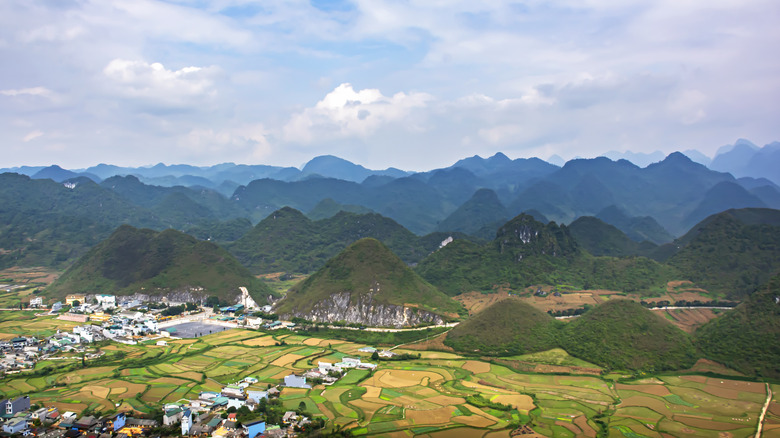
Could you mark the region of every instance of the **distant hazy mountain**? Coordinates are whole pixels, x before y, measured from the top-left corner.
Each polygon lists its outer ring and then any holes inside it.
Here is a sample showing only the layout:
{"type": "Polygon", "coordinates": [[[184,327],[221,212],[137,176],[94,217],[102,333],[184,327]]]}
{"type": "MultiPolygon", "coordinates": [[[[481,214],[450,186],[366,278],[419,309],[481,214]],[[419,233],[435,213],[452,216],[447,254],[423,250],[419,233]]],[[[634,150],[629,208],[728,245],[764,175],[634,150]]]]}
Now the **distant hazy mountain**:
{"type": "Polygon", "coordinates": [[[693,150],[689,149],[681,152],[688,157],[693,161],[706,166],[710,165],[713,159],[705,155],[697,150],[693,150]]]}
{"type": "Polygon", "coordinates": [[[600,211],[596,216],[598,218],[606,223],[614,226],[626,234],[627,237],[637,242],[648,241],[657,244],[662,244],[672,241],[674,237],[659,224],[656,220],[649,216],[639,217],[630,217],[617,206],[613,205],[600,211]]]}
{"type": "Polygon", "coordinates": [[[735,181],[731,175],[710,170],[680,153],[673,153],[660,162],[641,168],[625,160],[613,161],[604,157],[568,161],[563,168],[543,178],[520,192],[508,206],[511,215],[534,208],[555,222],[569,223],[579,216],[595,216],[605,208],[613,205],[617,206],[630,217],[651,217],[674,235],[679,235],[687,231],[689,224],[686,220],[701,220],[709,214],[702,210],[695,211],[708,191],[719,182],[735,181]]]}
{"type": "Polygon", "coordinates": [[[711,169],[730,173],[736,177],[766,178],[780,185],[780,142],[773,142],[760,148],[748,140],[740,139],[733,145],[721,147],[710,165],[711,169]]]}
{"type": "Polygon", "coordinates": [[[508,220],[509,214],[492,189],[480,189],[467,201],[446,218],[440,222],[437,228],[440,231],[456,231],[471,235],[491,241],[495,236],[496,230],[508,220]]]}
{"type": "Polygon", "coordinates": [[[614,151],[607,152],[601,155],[615,161],[624,159],[640,167],[645,167],[652,163],[661,161],[667,156],[662,152],[656,149],[656,151],[649,153],[626,151],[622,152],[614,151]]]}
{"type": "MultiPolygon", "coordinates": [[[[744,169],[747,164],[753,156],[759,150],[758,146],[746,139],[739,139],[732,145],[725,145],[720,148],[709,167],[714,170],[725,172],[731,172],[744,169]]],[[[755,177],[757,175],[734,175],[737,176],[751,176],[755,177]]]]}
{"type": "Polygon", "coordinates": [[[618,228],[603,221],[598,218],[589,216],[583,216],[572,222],[568,227],[572,235],[578,243],[590,253],[597,256],[608,256],[619,257],[635,255],[649,255],[656,247],[656,245],[647,241],[640,243],[633,240],[628,237],[618,228]]]}
{"type": "Polygon", "coordinates": [[[361,182],[371,175],[382,175],[397,178],[408,176],[409,173],[392,167],[382,171],[371,170],[359,165],[350,162],[344,159],[330,155],[322,155],[314,158],[307,163],[301,171],[300,177],[305,177],[311,175],[318,175],[329,178],[334,178],[348,181],[361,182]]]}
{"type": "Polygon", "coordinates": [[[311,220],[317,220],[329,218],[334,216],[341,211],[352,213],[361,214],[373,213],[372,209],[358,205],[344,204],[340,204],[330,198],[326,198],[318,203],[315,207],[306,214],[311,220]]]}
{"type": "Polygon", "coordinates": [[[62,182],[66,180],[82,176],[99,183],[102,179],[97,176],[88,172],[81,172],[79,173],[66,170],[56,165],[50,166],[40,170],[31,176],[32,179],[50,179],[56,182],[62,182]]]}

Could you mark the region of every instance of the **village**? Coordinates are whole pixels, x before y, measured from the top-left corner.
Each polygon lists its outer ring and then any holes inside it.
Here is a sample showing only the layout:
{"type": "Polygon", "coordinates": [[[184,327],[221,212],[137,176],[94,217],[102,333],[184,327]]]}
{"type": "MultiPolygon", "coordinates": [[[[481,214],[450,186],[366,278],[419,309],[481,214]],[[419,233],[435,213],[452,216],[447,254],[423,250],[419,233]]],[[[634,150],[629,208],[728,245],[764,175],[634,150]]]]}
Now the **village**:
{"type": "MultiPolygon", "coordinates": [[[[202,391],[196,399],[184,399],[162,405],[156,418],[136,418],[125,412],[103,417],[93,413],[60,412],[56,407],[32,405],[28,395],[0,401],[0,420],[3,435],[39,436],[49,438],[111,438],[131,438],[135,436],[179,432],[184,436],[241,437],[290,437],[309,427],[322,427],[302,409],[282,411],[275,417],[271,411],[279,411],[278,398],[284,388],[310,389],[315,385],[333,385],[351,369],[375,371],[377,364],[364,362],[359,357],[344,357],[338,362],[318,361],[314,367],[302,373],[286,375],[278,385],[260,384],[257,378],[246,377],[239,381],[224,385],[221,391],[202,391]]],[[[174,303],[155,309],[137,300],[118,303],[114,295],[68,295],[64,305],[56,302],[45,315],[60,314],[56,319],[83,324],[45,338],[19,336],[9,341],[0,341],[0,370],[7,375],[33,369],[39,360],[60,360],[85,361],[99,358],[103,353],[99,346],[114,342],[132,345],[151,342],[158,346],[166,346],[168,342],[178,339],[179,327],[195,322],[223,329],[238,327],[272,330],[283,328],[294,329],[296,324],[243,314],[244,305],[240,304],[212,309],[206,309],[193,306],[172,317],[162,310],[184,304],[174,303]]],[[[396,353],[363,346],[359,351],[375,358],[391,358],[396,353]]],[[[34,308],[44,309],[41,303],[34,299],[29,304],[34,308]]]]}

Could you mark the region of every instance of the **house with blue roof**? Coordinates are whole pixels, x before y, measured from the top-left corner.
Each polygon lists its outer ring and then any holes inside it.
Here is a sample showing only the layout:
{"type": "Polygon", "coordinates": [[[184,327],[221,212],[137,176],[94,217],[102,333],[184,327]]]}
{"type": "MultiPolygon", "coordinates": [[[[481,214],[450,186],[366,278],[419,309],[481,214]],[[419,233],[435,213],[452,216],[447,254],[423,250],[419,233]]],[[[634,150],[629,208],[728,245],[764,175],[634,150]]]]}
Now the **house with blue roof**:
{"type": "Polygon", "coordinates": [[[265,432],[265,421],[257,420],[252,422],[244,424],[244,430],[248,438],[255,438],[256,436],[265,432]]]}

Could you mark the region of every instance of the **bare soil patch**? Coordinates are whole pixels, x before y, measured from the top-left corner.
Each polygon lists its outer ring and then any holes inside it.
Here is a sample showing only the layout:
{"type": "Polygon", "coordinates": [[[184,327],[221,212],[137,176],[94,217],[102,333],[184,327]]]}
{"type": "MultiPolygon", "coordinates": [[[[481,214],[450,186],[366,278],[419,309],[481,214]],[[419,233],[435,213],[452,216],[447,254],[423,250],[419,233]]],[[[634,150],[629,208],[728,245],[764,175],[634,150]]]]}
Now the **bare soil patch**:
{"type": "Polygon", "coordinates": [[[89,393],[95,397],[102,399],[106,399],[108,397],[111,390],[109,387],[90,385],[86,385],[80,389],[81,392],[85,392],[89,393]]]}
{"type": "Polygon", "coordinates": [[[475,361],[467,361],[463,364],[462,368],[475,374],[478,374],[490,372],[490,364],[485,362],[475,361]]]}
{"type": "Polygon", "coordinates": [[[272,346],[279,342],[270,336],[264,336],[262,337],[254,338],[247,340],[241,342],[241,344],[248,346],[272,346]]]}
{"type": "Polygon", "coordinates": [[[470,292],[453,297],[462,303],[469,313],[470,316],[480,312],[494,304],[503,300],[509,298],[509,293],[500,290],[499,292],[488,294],[477,292],[470,292]]]}
{"type": "Polygon", "coordinates": [[[454,397],[443,395],[438,395],[433,397],[429,397],[425,400],[443,406],[462,404],[465,403],[465,399],[460,397],[454,397]]]}
{"type": "Polygon", "coordinates": [[[404,349],[419,351],[429,351],[434,350],[450,352],[454,352],[456,351],[442,342],[446,339],[447,332],[442,334],[437,336],[426,341],[419,342],[411,344],[403,345],[404,349]]]}
{"type": "Polygon", "coordinates": [[[485,428],[495,424],[495,422],[484,417],[476,415],[472,415],[470,416],[461,416],[453,417],[452,421],[463,424],[479,428],[485,428]]]}
{"type": "Polygon", "coordinates": [[[503,404],[507,404],[512,406],[521,411],[529,411],[535,408],[533,400],[530,396],[522,394],[503,394],[491,398],[491,401],[503,404]]]}
{"type": "Polygon", "coordinates": [[[579,427],[584,435],[591,438],[595,438],[597,436],[597,432],[588,424],[587,419],[588,418],[583,415],[576,417],[572,422],[579,427]]]}
{"type": "Polygon", "coordinates": [[[457,409],[453,406],[447,406],[429,410],[423,410],[407,409],[405,412],[406,418],[413,421],[415,425],[428,424],[434,425],[437,424],[444,424],[449,422],[455,409],[457,409]]]}
{"type": "Polygon", "coordinates": [[[665,313],[671,317],[671,322],[681,329],[689,333],[693,333],[696,329],[717,316],[712,309],[691,308],[687,309],[658,309],[653,311],[660,313],[665,313]]]}
{"type": "Polygon", "coordinates": [[[429,382],[435,382],[444,379],[441,375],[433,372],[423,371],[397,370],[381,370],[375,373],[376,380],[388,388],[405,387],[419,385],[425,385],[429,382]]]}

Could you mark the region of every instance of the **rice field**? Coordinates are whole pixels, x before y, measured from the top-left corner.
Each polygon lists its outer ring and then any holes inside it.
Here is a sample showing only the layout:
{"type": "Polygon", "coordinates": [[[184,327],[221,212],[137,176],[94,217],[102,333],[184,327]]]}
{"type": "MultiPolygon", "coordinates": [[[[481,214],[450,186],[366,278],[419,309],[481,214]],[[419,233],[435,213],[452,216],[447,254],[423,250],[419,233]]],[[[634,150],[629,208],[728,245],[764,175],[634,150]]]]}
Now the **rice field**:
{"type": "MultiPolygon", "coordinates": [[[[611,436],[639,437],[686,436],[752,436],[766,394],[764,383],[690,375],[616,381],[592,375],[560,375],[518,371],[510,366],[515,360],[556,366],[590,366],[560,351],[556,350],[491,363],[443,352],[424,352],[418,360],[381,362],[376,371],[352,370],[332,386],[315,385],[312,389],[284,389],[280,397],[286,408],[296,409],[302,401],[312,415],[322,417],[333,427],[342,427],[357,436],[469,436],[490,437],[507,436],[517,425],[528,425],[535,433],[546,436],[578,436],[595,437],[600,430],[611,436]]],[[[88,408],[107,414],[121,408],[150,413],[163,403],[196,397],[201,390],[219,391],[222,385],[250,376],[259,379],[259,387],[281,383],[284,376],[321,361],[336,362],[349,355],[370,362],[369,355],[357,353],[360,344],[293,335],[273,334],[244,330],[229,330],[200,338],[172,342],[165,350],[115,344],[102,347],[109,354],[123,353],[124,359],[85,368],[60,369],[64,361],[43,361],[37,367],[51,370],[44,374],[23,373],[0,379],[0,393],[6,398],[29,393],[33,404],[43,404],[78,412],[88,408]]],[[[766,417],[765,434],[780,432],[780,406],[776,400],[780,389],[775,384],[775,398],[766,417]]],[[[51,322],[36,321],[38,330],[49,330],[51,322]]]]}

